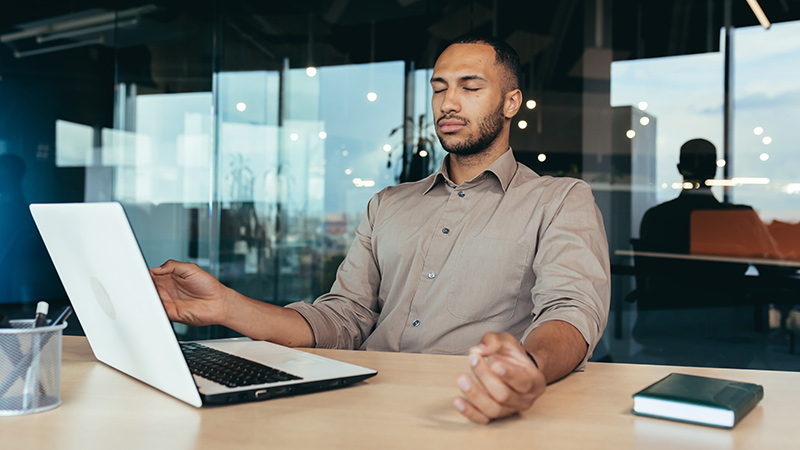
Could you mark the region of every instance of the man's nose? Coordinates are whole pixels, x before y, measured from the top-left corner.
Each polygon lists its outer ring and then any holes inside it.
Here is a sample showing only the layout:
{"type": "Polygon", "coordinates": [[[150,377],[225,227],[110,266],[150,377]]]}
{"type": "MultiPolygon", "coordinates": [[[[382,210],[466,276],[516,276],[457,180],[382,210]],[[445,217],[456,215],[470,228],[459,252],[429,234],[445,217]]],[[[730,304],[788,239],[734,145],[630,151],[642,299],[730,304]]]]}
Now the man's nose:
{"type": "Polygon", "coordinates": [[[447,114],[456,112],[460,110],[460,102],[458,98],[457,93],[455,89],[446,89],[444,97],[440,109],[443,113],[447,114]]]}

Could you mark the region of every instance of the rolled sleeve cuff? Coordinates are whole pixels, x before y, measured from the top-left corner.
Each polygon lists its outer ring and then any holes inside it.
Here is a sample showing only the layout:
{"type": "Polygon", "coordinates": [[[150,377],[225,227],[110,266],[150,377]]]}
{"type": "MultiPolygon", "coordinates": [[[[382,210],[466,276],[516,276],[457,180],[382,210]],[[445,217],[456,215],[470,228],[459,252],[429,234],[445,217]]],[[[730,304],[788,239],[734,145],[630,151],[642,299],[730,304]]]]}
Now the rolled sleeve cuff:
{"type": "Polygon", "coordinates": [[[333,330],[334,328],[330,321],[323,313],[316,309],[313,305],[303,301],[299,301],[285,306],[285,308],[292,309],[298,312],[306,321],[309,325],[312,331],[314,337],[315,347],[320,348],[338,348],[336,334],[333,330]]]}
{"type": "Polygon", "coordinates": [[[583,371],[589,358],[591,357],[596,346],[601,336],[600,330],[595,322],[589,318],[585,312],[576,307],[563,307],[556,309],[541,313],[526,330],[521,338],[520,343],[524,342],[532,331],[547,322],[557,320],[568,323],[577,329],[588,345],[586,354],[581,362],[576,367],[573,371],[583,371]]]}

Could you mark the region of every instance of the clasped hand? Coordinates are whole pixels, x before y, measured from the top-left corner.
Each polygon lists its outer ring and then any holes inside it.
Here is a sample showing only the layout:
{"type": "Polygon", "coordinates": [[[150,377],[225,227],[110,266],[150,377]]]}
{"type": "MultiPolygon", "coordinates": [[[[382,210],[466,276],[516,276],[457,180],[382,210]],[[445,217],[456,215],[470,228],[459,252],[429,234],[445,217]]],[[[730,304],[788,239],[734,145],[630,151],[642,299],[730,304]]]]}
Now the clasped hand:
{"type": "Polygon", "coordinates": [[[543,394],[546,388],[546,380],[544,374],[537,368],[516,339],[508,333],[486,333],[478,346],[470,348],[469,361],[474,378],[464,374],[458,376],[456,382],[463,395],[453,400],[454,407],[463,415],[473,422],[485,424],[492,420],[512,415],[529,409],[537,398],[543,394]]]}

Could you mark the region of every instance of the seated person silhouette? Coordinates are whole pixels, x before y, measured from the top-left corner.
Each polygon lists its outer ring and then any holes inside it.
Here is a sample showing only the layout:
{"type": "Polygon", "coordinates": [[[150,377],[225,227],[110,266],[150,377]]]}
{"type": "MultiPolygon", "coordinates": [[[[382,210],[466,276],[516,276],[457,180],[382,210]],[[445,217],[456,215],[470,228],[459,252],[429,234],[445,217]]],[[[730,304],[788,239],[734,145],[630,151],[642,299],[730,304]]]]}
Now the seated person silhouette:
{"type": "MultiPolygon", "coordinates": [[[[717,256],[755,256],[770,252],[769,234],[755,211],[749,206],[721,202],[715,198],[705,181],[715,178],[717,157],[714,145],[705,139],[692,139],[681,146],[678,169],[684,179],[683,188],[678,197],[650,209],[645,213],[640,226],[640,238],[632,240],[634,250],[658,253],[717,256]]],[[[635,258],[636,274],[636,289],[631,297],[636,301],[638,315],[633,334],[641,343],[646,336],[672,336],[679,329],[690,329],[713,335],[718,332],[717,325],[729,321],[729,317],[721,317],[718,310],[697,311],[698,309],[748,305],[744,283],[744,274],[748,267],[745,263],[702,261],[663,257],[644,257],[638,254],[635,258]]],[[[752,328],[752,309],[748,318],[737,317],[738,326],[752,328]]]]}

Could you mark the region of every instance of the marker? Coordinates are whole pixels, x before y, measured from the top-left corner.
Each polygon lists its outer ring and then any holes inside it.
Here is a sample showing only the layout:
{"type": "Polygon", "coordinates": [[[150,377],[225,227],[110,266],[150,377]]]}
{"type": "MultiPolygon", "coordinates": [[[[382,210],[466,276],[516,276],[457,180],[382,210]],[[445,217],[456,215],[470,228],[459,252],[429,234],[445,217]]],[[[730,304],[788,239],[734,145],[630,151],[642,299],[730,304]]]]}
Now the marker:
{"type": "Polygon", "coordinates": [[[72,313],[73,311],[72,307],[68,305],[68,306],[64,307],[58,315],[51,323],[51,325],[59,325],[65,321],[72,313]]]}
{"type": "Polygon", "coordinates": [[[44,301],[40,301],[37,305],[35,318],[34,327],[40,327],[46,325],[46,317],[49,310],[49,304],[44,301]]]}

